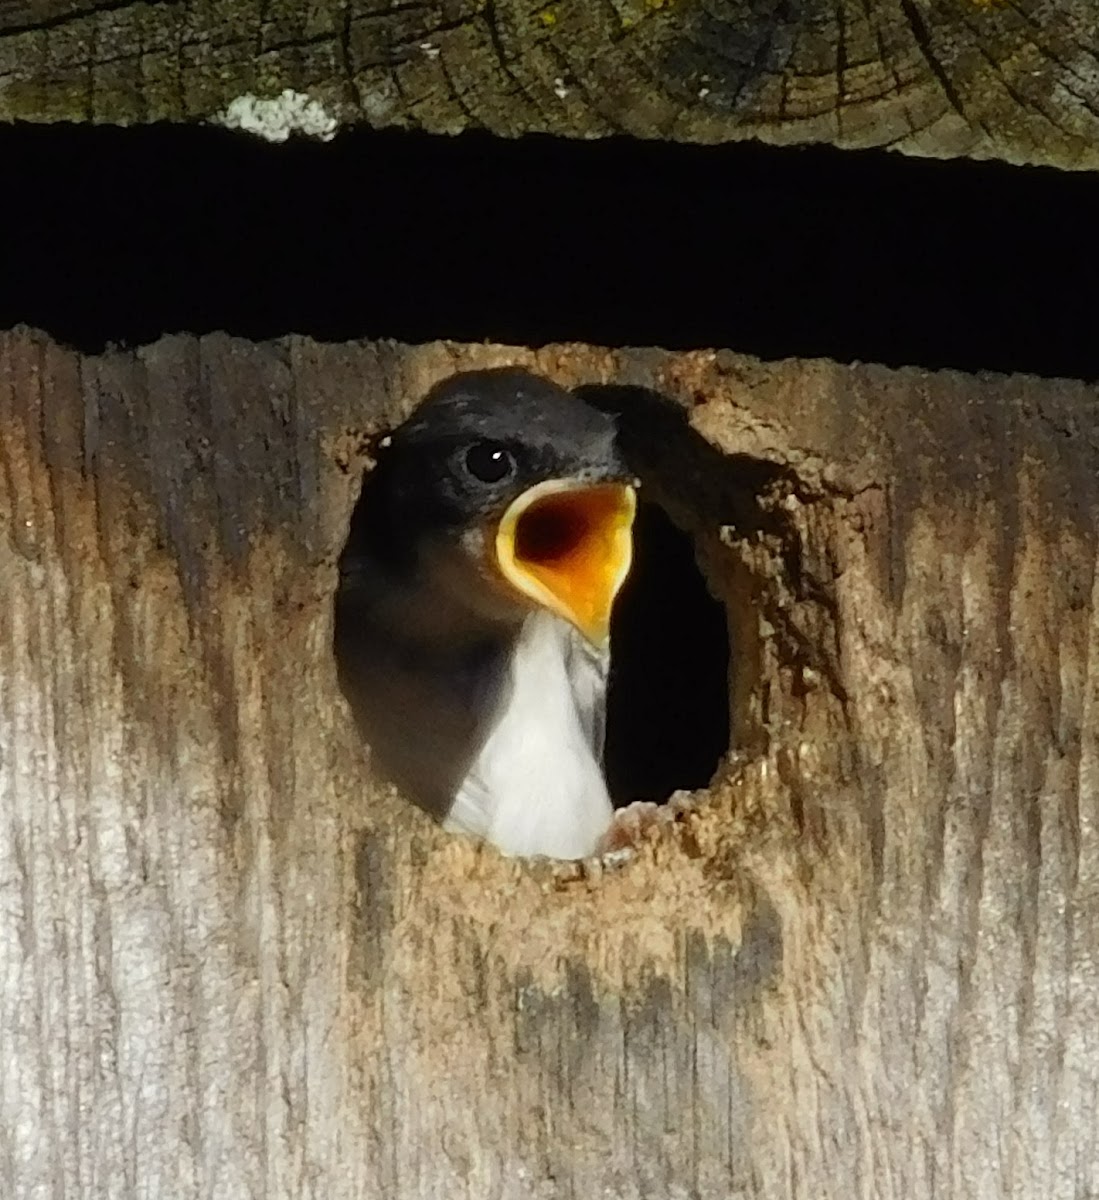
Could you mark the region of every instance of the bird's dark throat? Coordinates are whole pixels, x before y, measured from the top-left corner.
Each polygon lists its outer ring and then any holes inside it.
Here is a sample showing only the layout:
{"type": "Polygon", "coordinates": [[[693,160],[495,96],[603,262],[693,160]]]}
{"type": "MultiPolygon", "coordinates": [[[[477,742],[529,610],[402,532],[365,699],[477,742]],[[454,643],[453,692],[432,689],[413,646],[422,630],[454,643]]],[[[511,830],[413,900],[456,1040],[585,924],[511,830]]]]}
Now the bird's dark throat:
{"type": "Polygon", "coordinates": [[[574,505],[544,503],[529,510],[518,522],[516,532],[516,556],[519,561],[544,565],[561,565],[580,549],[591,534],[591,516],[574,505]]]}
{"type": "Polygon", "coordinates": [[[621,509],[620,491],[612,486],[561,491],[538,499],[523,512],[516,523],[514,534],[514,554],[517,562],[531,566],[557,570],[583,570],[587,557],[602,553],[608,528],[613,526],[621,509]]]}

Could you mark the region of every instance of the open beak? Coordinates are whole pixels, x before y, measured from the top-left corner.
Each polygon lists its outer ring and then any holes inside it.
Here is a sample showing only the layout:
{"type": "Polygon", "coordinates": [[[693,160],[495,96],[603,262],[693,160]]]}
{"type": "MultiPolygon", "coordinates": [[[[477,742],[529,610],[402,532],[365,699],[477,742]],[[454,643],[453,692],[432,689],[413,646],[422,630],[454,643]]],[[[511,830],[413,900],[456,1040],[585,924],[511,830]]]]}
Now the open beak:
{"type": "Polygon", "coordinates": [[[506,579],[528,597],[573,624],[592,644],[604,645],[609,637],[610,618],[614,600],[630,569],[632,557],[631,529],[636,507],[635,489],[623,483],[585,484],[572,480],[549,480],[530,489],[517,498],[504,513],[496,534],[496,557],[506,579]]]}

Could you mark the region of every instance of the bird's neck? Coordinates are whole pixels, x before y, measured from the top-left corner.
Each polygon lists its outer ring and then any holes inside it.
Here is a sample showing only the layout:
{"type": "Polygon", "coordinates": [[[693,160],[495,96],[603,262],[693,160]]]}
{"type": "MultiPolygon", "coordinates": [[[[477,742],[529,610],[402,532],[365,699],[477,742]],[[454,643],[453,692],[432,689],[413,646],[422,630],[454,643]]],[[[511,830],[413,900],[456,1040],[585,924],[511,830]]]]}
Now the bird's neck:
{"type": "Polygon", "coordinates": [[[492,616],[471,606],[465,597],[456,594],[446,577],[422,570],[407,579],[380,563],[362,559],[353,575],[341,584],[340,602],[350,616],[349,626],[365,634],[376,643],[382,640],[395,655],[406,655],[429,669],[446,669],[447,665],[494,657],[506,657],[523,630],[524,614],[520,611],[492,616]]]}
{"type": "Polygon", "coordinates": [[[396,638],[413,644],[433,657],[451,655],[462,659],[481,647],[496,646],[503,650],[519,636],[522,626],[521,619],[510,621],[493,621],[472,610],[444,589],[421,586],[402,593],[395,593],[392,603],[375,612],[378,619],[390,626],[396,638]]]}
{"type": "Polygon", "coordinates": [[[357,723],[384,774],[401,786],[409,797],[442,820],[479,744],[505,681],[512,642],[510,629],[502,630],[475,619],[455,599],[419,580],[407,584],[379,564],[361,560],[345,568],[338,595],[335,634],[340,681],[357,723]]]}

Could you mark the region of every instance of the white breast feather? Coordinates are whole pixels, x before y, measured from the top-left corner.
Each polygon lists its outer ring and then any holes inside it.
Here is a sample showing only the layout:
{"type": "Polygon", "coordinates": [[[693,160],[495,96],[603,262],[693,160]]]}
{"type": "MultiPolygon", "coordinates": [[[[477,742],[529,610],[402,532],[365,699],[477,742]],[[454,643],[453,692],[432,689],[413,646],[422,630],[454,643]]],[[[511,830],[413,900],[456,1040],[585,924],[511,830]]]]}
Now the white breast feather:
{"type": "Polygon", "coordinates": [[[591,853],[614,815],[601,768],[602,714],[606,682],[606,660],[577,650],[578,635],[567,624],[548,613],[538,613],[527,619],[511,660],[509,687],[504,690],[498,717],[458,791],[444,826],[486,838],[507,854],[579,858],[591,853]],[[592,746],[592,712],[599,712],[597,746],[592,746]]]}

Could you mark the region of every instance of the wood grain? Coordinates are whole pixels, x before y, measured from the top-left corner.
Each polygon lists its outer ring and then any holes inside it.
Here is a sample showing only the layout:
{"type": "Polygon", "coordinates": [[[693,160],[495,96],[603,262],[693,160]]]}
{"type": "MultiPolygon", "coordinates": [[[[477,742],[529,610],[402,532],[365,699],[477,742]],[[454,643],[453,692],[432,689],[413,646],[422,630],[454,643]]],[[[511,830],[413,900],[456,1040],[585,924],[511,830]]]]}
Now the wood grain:
{"type": "Polygon", "coordinates": [[[0,336],[0,1188],[4,1195],[225,1197],[670,1197],[833,1198],[1027,1197],[1074,1200],[1099,1192],[1099,857],[1095,389],[1076,383],[798,362],[767,365],[729,354],[441,345],[270,343],[172,336],[139,351],[83,358],[28,330],[0,336]],[[400,417],[433,381],[463,366],[522,361],[567,384],[611,385],[649,489],[690,529],[739,648],[731,685],[738,751],[707,794],[625,868],[607,872],[514,863],[442,833],[374,780],[337,688],[330,650],[333,573],[369,435],[400,417]]]}
{"type": "Polygon", "coordinates": [[[448,133],[477,127],[508,136],[537,132],[588,138],[618,133],[707,143],[752,138],[781,144],[823,142],[845,147],[887,147],[930,157],[969,156],[1084,170],[1099,167],[1099,35],[1092,0],[804,0],[800,3],[708,0],[442,0],[414,3],[320,0],[159,0],[14,0],[0,11],[0,119],[131,122],[213,120],[243,94],[272,99],[288,88],[314,99],[339,123],[410,127],[448,133]]]}

